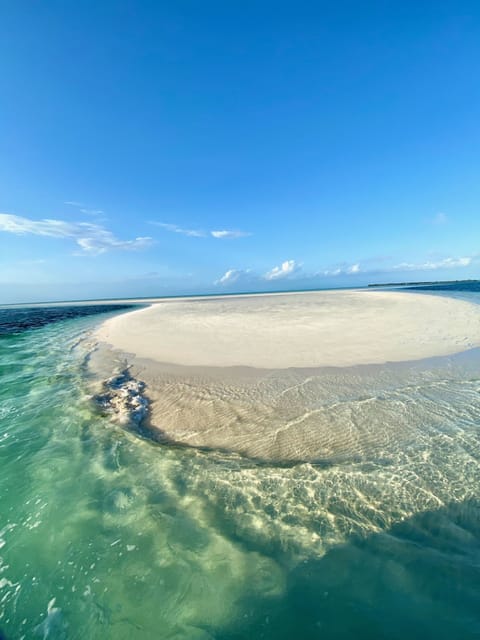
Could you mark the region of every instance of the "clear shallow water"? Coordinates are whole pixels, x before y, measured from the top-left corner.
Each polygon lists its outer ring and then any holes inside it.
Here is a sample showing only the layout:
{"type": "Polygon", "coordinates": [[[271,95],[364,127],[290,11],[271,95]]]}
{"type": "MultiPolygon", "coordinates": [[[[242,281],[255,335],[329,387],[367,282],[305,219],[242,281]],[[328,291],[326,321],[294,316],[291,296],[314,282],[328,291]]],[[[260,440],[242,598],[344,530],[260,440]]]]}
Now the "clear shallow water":
{"type": "MultiPolygon", "coordinates": [[[[159,445],[113,422],[92,400],[86,365],[90,346],[84,336],[98,320],[92,316],[65,320],[0,338],[0,630],[6,638],[213,638],[229,640],[248,638],[480,638],[480,360],[474,353],[467,364],[445,359],[444,375],[432,374],[435,383],[403,387],[394,399],[399,425],[414,423],[406,438],[394,438],[365,450],[363,456],[286,465],[256,462],[236,455],[159,445]]],[[[388,389],[389,401],[396,390],[388,389]]]]}

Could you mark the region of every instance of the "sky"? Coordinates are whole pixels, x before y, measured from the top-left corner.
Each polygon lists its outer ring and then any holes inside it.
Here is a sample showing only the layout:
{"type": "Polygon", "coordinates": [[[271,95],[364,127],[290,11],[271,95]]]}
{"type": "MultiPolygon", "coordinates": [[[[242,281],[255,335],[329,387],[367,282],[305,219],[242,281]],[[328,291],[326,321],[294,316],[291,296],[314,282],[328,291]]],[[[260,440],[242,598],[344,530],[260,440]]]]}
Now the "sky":
{"type": "Polygon", "coordinates": [[[264,0],[220,1],[146,1],[8,0],[0,3],[0,303],[359,286],[374,282],[480,278],[480,7],[478,2],[387,1],[289,2],[264,0]]]}

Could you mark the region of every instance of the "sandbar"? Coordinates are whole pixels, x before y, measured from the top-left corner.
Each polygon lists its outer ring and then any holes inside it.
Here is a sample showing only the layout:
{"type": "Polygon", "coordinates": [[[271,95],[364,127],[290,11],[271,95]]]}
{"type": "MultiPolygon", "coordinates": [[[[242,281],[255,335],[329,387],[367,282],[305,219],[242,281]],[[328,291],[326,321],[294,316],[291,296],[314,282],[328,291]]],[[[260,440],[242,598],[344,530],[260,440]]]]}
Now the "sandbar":
{"type": "MultiPolygon", "coordinates": [[[[132,381],[144,382],[149,411],[141,426],[161,441],[230,452],[268,461],[339,463],[362,459],[384,465],[424,432],[443,430],[448,422],[436,409],[444,403],[445,380],[450,380],[468,405],[470,390],[463,380],[472,378],[462,359],[472,356],[473,380],[478,369],[478,353],[473,347],[480,346],[480,306],[453,298],[396,291],[353,290],[191,299],[163,299],[145,308],[121,314],[105,321],[96,332],[98,360],[110,371],[109,357],[123,370],[127,361],[132,381]]],[[[130,388],[120,390],[115,404],[131,411],[134,400],[130,388]]]]}
{"type": "Polygon", "coordinates": [[[112,318],[103,323],[96,334],[97,339],[136,357],[187,366],[222,367],[251,367],[269,369],[299,368],[333,366],[337,367],[414,360],[460,352],[480,345],[480,307],[472,303],[448,297],[397,291],[338,291],[173,300],[166,300],[112,318]]]}

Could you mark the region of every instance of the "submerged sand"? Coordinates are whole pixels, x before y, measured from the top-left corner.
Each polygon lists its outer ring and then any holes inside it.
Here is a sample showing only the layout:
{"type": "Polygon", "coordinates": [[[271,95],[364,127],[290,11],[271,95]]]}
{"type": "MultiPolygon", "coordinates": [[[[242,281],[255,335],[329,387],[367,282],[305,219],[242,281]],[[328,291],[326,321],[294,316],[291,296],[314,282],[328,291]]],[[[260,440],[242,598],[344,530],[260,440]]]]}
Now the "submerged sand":
{"type": "Polygon", "coordinates": [[[480,310],[476,305],[455,299],[407,292],[361,291],[327,291],[292,294],[230,297],[196,300],[166,301],[110,319],[103,324],[98,333],[98,338],[123,351],[160,362],[192,366],[224,367],[243,366],[274,369],[293,367],[347,366],[419,359],[458,352],[480,344],[480,310]]]}
{"type": "MultiPolygon", "coordinates": [[[[401,292],[365,291],[328,291],[309,293],[166,301],[107,320],[97,332],[96,339],[115,348],[100,348],[95,359],[112,371],[112,357],[120,371],[129,363],[129,376],[146,383],[149,411],[144,427],[152,427],[152,436],[188,445],[233,451],[263,460],[339,462],[360,459],[385,465],[424,433],[426,438],[444,430],[455,402],[463,413],[476,402],[478,357],[477,350],[465,354],[474,369],[466,373],[463,356],[432,360],[427,358],[465,351],[480,344],[480,306],[450,298],[401,292]],[[445,398],[445,389],[455,389],[455,396],[445,398]]],[[[130,414],[135,401],[129,388],[120,388],[116,411],[125,404],[130,414]]]]}
{"type": "MultiPolygon", "coordinates": [[[[454,299],[402,292],[364,291],[330,291],[310,293],[175,301],[166,301],[107,320],[98,331],[95,338],[116,348],[104,350],[124,368],[124,358],[131,365],[129,375],[145,383],[149,404],[148,424],[154,436],[185,445],[232,451],[263,460],[340,462],[359,459],[383,465],[423,435],[443,431],[452,399],[444,399],[445,388],[458,388],[460,406],[470,407],[472,390],[463,380],[477,378],[478,361],[473,357],[473,378],[456,359],[440,359],[439,365],[422,359],[465,351],[480,344],[480,306],[454,299]],[[446,405],[444,413],[437,408],[446,405]]],[[[132,402],[130,390],[121,388],[119,404],[126,402],[130,411],[132,402]]]]}

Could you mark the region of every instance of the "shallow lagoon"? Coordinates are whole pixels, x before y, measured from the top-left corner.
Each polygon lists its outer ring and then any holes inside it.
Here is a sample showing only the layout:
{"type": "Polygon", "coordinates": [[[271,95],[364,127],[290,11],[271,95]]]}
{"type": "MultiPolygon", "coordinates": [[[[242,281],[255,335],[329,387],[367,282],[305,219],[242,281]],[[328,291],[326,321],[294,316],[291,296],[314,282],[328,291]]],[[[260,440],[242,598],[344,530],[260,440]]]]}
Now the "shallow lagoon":
{"type": "Polygon", "coordinates": [[[361,456],[349,455],[340,459],[284,463],[249,459],[236,454],[159,444],[137,429],[122,427],[92,401],[88,366],[89,349],[88,332],[98,321],[98,316],[66,319],[0,339],[1,386],[0,391],[0,630],[6,638],[273,638],[479,638],[480,630],[480,358],[476,353],[438,363],[429,388],[403,389],[396,408],[402,424],[422,402],[432,420],[416,423],[406,439],[391,439],[361,456]]]}

